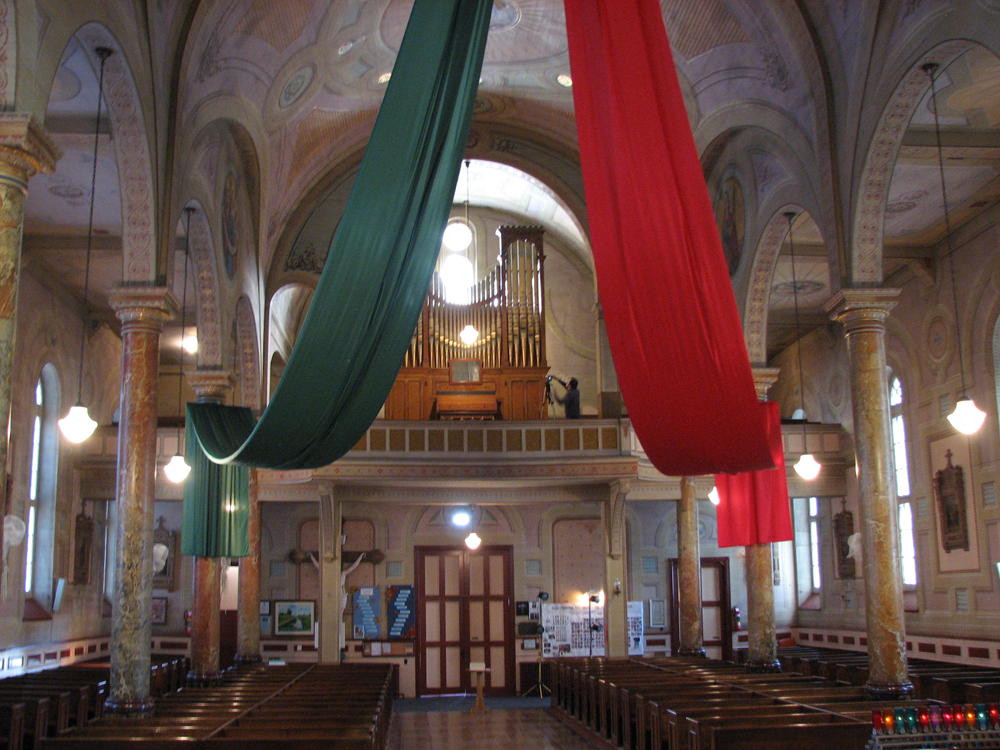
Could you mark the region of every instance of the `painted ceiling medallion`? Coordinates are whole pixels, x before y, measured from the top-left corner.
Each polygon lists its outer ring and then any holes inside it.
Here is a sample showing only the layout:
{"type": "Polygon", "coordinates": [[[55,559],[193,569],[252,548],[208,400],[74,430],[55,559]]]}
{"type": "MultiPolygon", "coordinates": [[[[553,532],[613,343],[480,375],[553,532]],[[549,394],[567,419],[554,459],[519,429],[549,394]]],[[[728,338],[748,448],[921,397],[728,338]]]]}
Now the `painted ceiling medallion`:
{"type": "Polygon", "coordinates": [[[517,3],[512,0],[499,0],[499,2],[494,2],[490,23],[490,32],[502,31],[512,28],[517,25],[521,18],[521,10],[517,3]]]}
{"type": "Polygon", "coordinates": [[[69,184],[57,184],[49,187],[48,192],[54,196],[68,200],[78,199],[85,195],[84,190],[77,186],[69,184]]]}
{"type": "Polygon", "coordinates": [[[306,65],[301,68],[291,75],[283,88],[279,98],[279,107],[286,108],[295,103],[301,96],[308,87],[314,77],[315,71],[313,65],[306,65]]]}
{"type": "Polygon", "coordinates": [[[917,203],[910,201],[904,201],[895,201],[887,205],[886,209],[886,213],[890,215],[900,214],[908,212],[917,207],[917,203]]]}
{"type": "Polygon", "coordinates": [[[819,292],[826,288],[824,284],[816,281],[799,279],[794,284],[790,281],[775,285],[772,290],[772,294],[779,296],[785,296],[791,298],[796,291],[800,296],[814,294],[819,292]]]}

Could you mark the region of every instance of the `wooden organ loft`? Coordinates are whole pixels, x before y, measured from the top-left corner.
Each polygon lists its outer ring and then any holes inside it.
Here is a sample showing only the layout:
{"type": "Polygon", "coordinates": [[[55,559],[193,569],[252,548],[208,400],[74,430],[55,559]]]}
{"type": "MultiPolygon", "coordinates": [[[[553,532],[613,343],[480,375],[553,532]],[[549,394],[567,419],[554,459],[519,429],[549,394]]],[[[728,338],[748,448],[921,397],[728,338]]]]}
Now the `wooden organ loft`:
{"type": "Polygon", "coordinates": [[[500,263],[472,288],[470,304],[453,304],[446,301],[443,280],[435,273],[427,299],[403,365],[385,405],[386,420],[479,419],[533,420],[546,418],[545,381],[548,370],[545,345],[543,228],[538,226],[502,226],[496,231],[500,239],[500,263]],[[473,344],[464,344],[459,335],[470,324],[480,334],[473,344]]]}

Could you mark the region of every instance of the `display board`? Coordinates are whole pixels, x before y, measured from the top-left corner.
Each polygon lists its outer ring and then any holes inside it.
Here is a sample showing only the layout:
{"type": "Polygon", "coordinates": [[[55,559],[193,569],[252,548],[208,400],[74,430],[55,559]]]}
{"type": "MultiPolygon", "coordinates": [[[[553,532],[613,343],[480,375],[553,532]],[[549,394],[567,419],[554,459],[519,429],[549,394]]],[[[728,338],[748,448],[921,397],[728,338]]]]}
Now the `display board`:
{"type": "Polygon", "coordinates": [[[387,587],[387,605],[388,627],[387,638],[392,639],[410,639],[415,637],[415,608],[414,585],[397,585],[387,587]]]}
{"type": "Polygon", "coordinates": [[[644,641],[643,602],[627,602],[628,644],[628,654],[631,656],[642,656],[644,652],[644,641]]]}
{"type": "Polygon", "coordinates": [[[542,634],[542,657],[583,656],[605,656],[604,607],[597,605],[583,605],[564,603],[542,603],[541,608],[541,623],[544,630],[542,634]]]}
{"type": "Polygon", "coordinates": [[[379,586],[364,586],[353,593],[353,638],[358,639],[378,639],[381,634],[381,624],[379,586]]]}

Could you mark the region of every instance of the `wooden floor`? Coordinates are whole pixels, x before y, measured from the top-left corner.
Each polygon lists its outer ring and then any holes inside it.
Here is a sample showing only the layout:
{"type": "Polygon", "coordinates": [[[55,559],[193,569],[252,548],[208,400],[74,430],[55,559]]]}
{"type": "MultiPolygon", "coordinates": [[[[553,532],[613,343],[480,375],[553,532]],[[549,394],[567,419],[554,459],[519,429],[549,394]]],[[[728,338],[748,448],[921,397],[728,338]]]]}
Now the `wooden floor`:
{"type": "Polygon", "coordinates": [[[388,750],[590,750],[594,747],[543,709],[525,710],[493,710],[488,715],[456,711],[417,712],[394,714],[388,750]]]}

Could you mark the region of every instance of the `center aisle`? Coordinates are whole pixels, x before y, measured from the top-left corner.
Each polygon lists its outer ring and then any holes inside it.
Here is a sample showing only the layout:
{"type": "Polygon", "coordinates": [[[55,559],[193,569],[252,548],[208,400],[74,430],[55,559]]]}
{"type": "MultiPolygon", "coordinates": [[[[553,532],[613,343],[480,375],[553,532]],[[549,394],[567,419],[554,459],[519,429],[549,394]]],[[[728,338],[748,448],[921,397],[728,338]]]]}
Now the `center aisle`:
{"type": "Polygon", "coordinates": [[[552,716],[544,709],[523,710],[493,710],[487,714],[477,714],[461,711],[398,712],[393,715],[389,744],[390,750],[510,750],[514,748],[530,748],[534,750],[593,750],[593,746],[552,716]]]}

